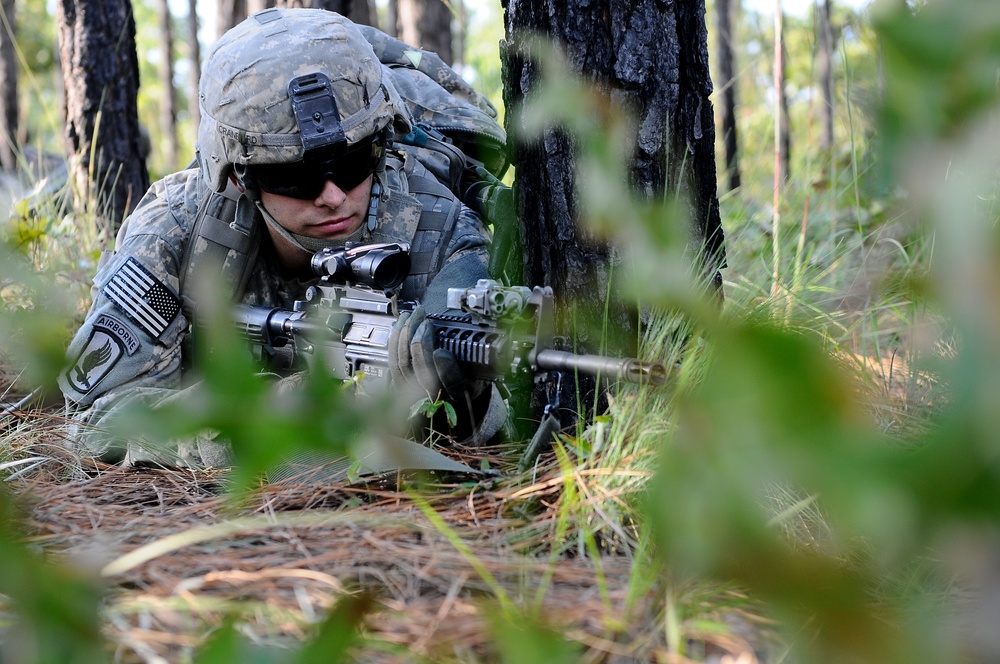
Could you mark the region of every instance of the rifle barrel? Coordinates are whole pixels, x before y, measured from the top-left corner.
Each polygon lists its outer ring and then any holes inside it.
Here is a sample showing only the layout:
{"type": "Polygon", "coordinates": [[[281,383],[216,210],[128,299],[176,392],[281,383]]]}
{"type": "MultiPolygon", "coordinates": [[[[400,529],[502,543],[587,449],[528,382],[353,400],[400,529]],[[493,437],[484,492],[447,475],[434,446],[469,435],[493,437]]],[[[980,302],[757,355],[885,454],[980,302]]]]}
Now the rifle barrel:
{"type": "Polygon", "coordinates": [[[599,375],[616,380],[640,384],[662,385],[665,381],[667,374],[666,368],[662,363],[642,361],[634,358],[617,358],[588,354],[579,355],[569,352],[547,349],[536,353],[535,362],[540,369],[558,371],[577,371],[595,376],[599,375]]]}

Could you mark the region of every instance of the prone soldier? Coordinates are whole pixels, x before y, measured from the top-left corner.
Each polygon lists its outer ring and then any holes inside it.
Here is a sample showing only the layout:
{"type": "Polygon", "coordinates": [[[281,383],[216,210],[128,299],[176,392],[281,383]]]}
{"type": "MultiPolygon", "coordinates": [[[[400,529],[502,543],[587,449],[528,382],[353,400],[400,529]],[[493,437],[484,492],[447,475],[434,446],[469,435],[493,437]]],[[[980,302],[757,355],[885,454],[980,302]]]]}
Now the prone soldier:
{"type": "Polygon", "coordinates": [[[357,26],[338,14],[321,10],[273,9],[257,13],[222,36],[205,63],[200,88],[201,118],[195,164],[154,184],[122,227],[113,252],[105,253],[94,281],[92,308],[68,349],[69,366],[58,381],[72,415],[86,424],[78,438],[83,451],[109,463],[225,466],[231,461],[228,445],[209,436],[185,443],[168,453],[100,433],[128,406],[138,400],[153,407],[193,389],[186,380],[192,330],[199,307],[192,283],[213,274],[231,287],[238,303],[290,308],[318,278],[309,265],[316,251],[356,244],[405,243],[411,247],[412,270],[400,288],[400,297],[420,303],[399,324],[406,337],[391,347],[389,361],[394,378],[431,394],[447,376],[448,394],[483,440],[494,433],[503,417],[491,417],[485,425],[477,414],[497,412],[498,391],[486,382],[465,378],[447,350],[432,348],[432,327],[425,314],[445,311],[449,287],[470,287],[487,276],[490,235],[479,218],[415,160],[393,149],[393,139],[411,132],[411,117],[388,73],[357,26]]]}

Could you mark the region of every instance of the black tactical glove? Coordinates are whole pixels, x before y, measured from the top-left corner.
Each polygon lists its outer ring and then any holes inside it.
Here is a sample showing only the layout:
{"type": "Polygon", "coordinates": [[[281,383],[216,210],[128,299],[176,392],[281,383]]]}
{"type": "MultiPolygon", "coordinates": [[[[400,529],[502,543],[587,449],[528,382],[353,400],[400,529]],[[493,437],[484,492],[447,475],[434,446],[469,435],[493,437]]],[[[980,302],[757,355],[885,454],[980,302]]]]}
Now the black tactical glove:
{"type": "Polygon", "coordinates": [[[434,349],[434,327],[426,317],[424,306],[418,306],[411,312],[403,312],[393,328],[388,342],[389,366],[393,381],[398,385],[417,385],[432,398],[436,398],[442,389],[450,400],[459,403],[466,403],[467,397],[474,398],[482,391],[483,385],[480,381],[470,380],[466,378],[453,354],[446,349],[434,349]]]}

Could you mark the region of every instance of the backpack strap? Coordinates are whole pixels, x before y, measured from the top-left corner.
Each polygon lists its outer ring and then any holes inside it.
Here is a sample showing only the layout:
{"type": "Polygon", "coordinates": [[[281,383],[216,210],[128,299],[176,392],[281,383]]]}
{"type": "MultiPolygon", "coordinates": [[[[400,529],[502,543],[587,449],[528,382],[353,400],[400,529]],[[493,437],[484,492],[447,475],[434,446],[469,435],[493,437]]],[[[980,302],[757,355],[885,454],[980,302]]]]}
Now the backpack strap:
{"type": "Polygon", "coordinates": [[[461,211],[461,204],[448,188],[423,169],[419,169],[424,172],[407,172],[409,193],[420,201],[423,207],[414,237],[411,243],[410,259],[411,263],[411,276],[423,276],[428,280],[439,270],[459,216],[461,211]]]}
{"type": "Polygon", "coordinates": [[[214,279],[216,274],[230,287],[236,300],[242,296],[251,274],[260,244],[260,232],[252,209],[239,209],[248,203],[234,183],[229,182],[226,189],[220,193],[209,191],[202,200],[183,257],[180,273],[180,291],[187,315],[193,313],[192,299],[187,292],[200,273],[214,279]]]}

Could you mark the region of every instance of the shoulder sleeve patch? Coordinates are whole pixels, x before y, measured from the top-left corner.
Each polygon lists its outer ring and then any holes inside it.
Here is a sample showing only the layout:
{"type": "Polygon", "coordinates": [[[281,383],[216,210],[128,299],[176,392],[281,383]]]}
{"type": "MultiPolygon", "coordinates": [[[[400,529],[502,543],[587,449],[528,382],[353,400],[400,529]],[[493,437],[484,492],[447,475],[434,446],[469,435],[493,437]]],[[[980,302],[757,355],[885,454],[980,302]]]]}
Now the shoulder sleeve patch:
{"type": "Polygon", "coordinates": [[[168,327],[180,310],[180,300],[160,281],[134,258],[130,257],[119,268],[103,288],[103,293],[132,321],[155,338],[159,338],[168,327]]]}
{"type": "Polygon", "coordinates": [[[95,327],[91,332],[89,340],[71,367],[66,373],[65,377],[70,387],[81,394],[89,394],[106,377],[126,352],[123,340],[111,331],[95,327]]]}

